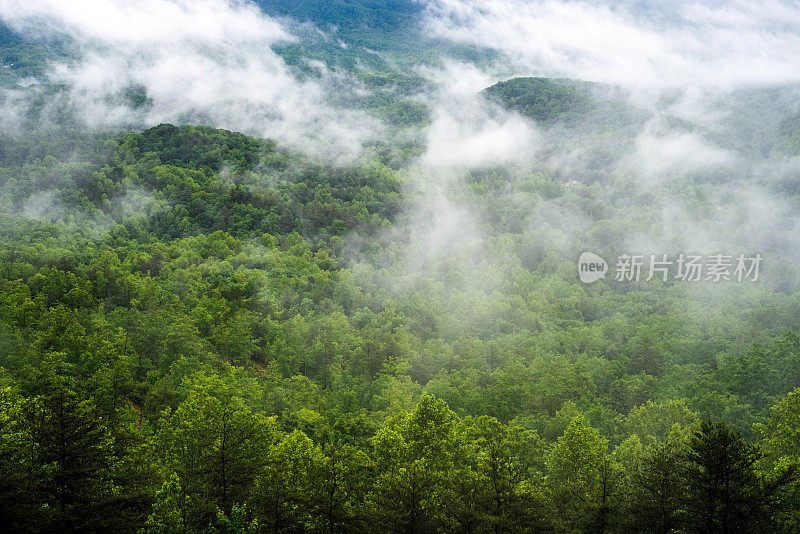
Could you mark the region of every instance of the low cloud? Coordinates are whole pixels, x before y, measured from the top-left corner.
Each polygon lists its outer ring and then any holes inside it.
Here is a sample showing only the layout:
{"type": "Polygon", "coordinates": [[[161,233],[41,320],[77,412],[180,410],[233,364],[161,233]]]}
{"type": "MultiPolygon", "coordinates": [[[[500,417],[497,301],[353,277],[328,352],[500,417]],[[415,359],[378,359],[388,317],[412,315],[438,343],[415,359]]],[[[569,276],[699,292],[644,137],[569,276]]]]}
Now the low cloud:
{"type": "Polygon", "coordinates": [[[427,103],[433,111],[432,122],[426,131],[427,149],[420,161],[424,167],[439,168],[456,168],[465,169],[489,165],[497,165],[530,160],[536,152],[540,136],[531,123],[515,113],[510,112],[482,98],[478,92],[496,81],[492,76],[471,65],[456,63],[447,63],[442,70],[426,72],[427,76],[439,86],[438,93],[427,103]]]}
{"type": "Polygon", "coordinates": [[[58,217],[63,212],[63,208],[58,202],[59,191],[56,189],[49,189],[43,191],[37,192],[30,196],[24,203],[22,207],[21,215],[27,219],[40,220],[51,220],[58,217]]]}
{"type": "Polygon", "coordinates": [[[669,86],[702,85],[730,87],[742,84],[766,84],[800,82],[800,7],[796,2],[773,0],[739,0],[731,2],[622,2],[613,4],[589,1],[550,0],[541,2],[518,0],[434,0],[428,5],[425,25],[435,35],[459,42],[495,49],[505,54],[518,68],[546,75],[559,75],[595,81],[635,86],[669,86]]]}
{"type": "Polygon", "coordinates": [[[619,165],[622,170],[633,171],[636,175],[649,180],[666,177],[682,177],[690,173],[714,170],[730,171],[739,163],[738,158],[729,151],[716,147],[696,133],[667,131],[658,133],[651,127],[646,127],[635,141],[632,153],[622,160],[619,165]]]}
{"type": "Polygon", "coordinates": [[[263,14],[253,3],[230,0],[147,0],[133,3],[122,0],[94,0],[70,4],[56,0],[0,0],[0,20],[23,34],[58,36],[72,45],[79,59],[52,64],[44,81],[69,87],[68,105],[88,126],[148,126],[163,122],[195,122],[277,139],[295,148],[334,160],[353,159],[380,128],[380,123],[357,111],[337,108],[327,102],[326,83],[347,83],[333,73],[317,69],[317,75],[300,80],[271,47],[294,39],[280,22],[263,14]]]}

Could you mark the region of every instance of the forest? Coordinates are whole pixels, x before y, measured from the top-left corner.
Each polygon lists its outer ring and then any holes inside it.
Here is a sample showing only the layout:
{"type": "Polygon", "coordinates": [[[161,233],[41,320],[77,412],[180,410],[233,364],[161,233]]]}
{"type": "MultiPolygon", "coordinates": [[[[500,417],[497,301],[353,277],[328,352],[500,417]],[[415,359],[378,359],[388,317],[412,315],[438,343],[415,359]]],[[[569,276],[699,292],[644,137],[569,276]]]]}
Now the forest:
{"type": "MultiPolygon", "coordinates": [[[[552,6],[573,24],[592,19],[601,29],[619,13],[560,1],[534,12],[517,0],[420,2],[156,0],[133,7],[105,0],[99,25],[79,5],[72,14],[51,1],[0,2],[0,531],[27,533],[236,534],[277,533],[794,533],[800,531],[800,103],[800,79],[783,78],[719,87],[641,87],[584,73],[586,50],[547,48],[535,63],[512,43],[483,46],[477,37],[500,22],[488,18],[499,8],[503,24],[521,20],[536,26],[552,6]],[[749,279],[616,278],[613,257],[685,254],[763,255],[763,272],[749,279]],[[587,285],[579,280],[578,257],[587,251],[611,261],[607,276],[587,285]],[[540,62],[556,55],[562,71],[540,62]]],[[[800,30],[789,17],[766,41],[800,30]]],[[[722,16],[724,35],[740,12],[722,16]]],[[[653,27],[671,24],[667,6],[653,27]]],[[[651,27],[620,17],[638,33],[651,27]]],[[[736,56],[724,73],[741,72],[736,56]]],[[[671,59],[645,58],[668,69],[671,59]]],[[[680,65],[703,60],[682,54],[680,65]]]]}
{"type": "MultiPolygon", "coordinates": [[[[85,137],[67,132],[32,137],[2,146],[3,224],[1,324],[3,516],[20,530],[167,532],[578,531],[792,531],[798,512],[798,420],[800,416],[798,298],[754,289],[750,310],[701,302],[680,287],[641,287],[624,293],[583,287],[535,235],[527,235],[529,250],[517,250],[511,214],[497,213],[495,244],[506,274],[478,265],[486,280],[474,281],[451,265],[447,277],[462,278],[457,296],[444,291],[436,274],[413,278],[402,291],[388,290],[381,279],[395,276],[396,257],[372,267],[345,259],[352,231],[380,242],[398,213],[404,174],[376,160],[348,169],[325,168],[270,143],[217,129],[161,125],[138,134],[85,137]],[[30,212],[49,213],[35,221],[30,212]]],[[[467,178],[471,193],[508,206],[509,185],[499,169],[467,178]]],[[[529,201],[544,195],[572,203],[588,192],[567,188],[541,174],[524,183],[529,201]]]]}

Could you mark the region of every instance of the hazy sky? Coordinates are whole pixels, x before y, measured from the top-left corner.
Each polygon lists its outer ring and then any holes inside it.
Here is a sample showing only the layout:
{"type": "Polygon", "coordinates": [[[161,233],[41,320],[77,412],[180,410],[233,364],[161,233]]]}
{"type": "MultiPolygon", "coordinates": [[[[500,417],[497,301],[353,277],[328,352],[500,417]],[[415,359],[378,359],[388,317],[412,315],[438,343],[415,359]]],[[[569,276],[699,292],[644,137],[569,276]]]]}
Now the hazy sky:
{"type": "Polygon", "coordinates": [[[223,0],[83,0],[79,2],[65,2],[61,0],[0,0],[0,17],[15,29],[25,32],[70,37],[77,48],[80,60],[52,65],[48,73],[49,80],[71,86],[70,103],[90,125],[157,124],[161,122],[202,122],[225,128],[273,138],[316,155],[338,159],[352,157],[379,129],[378,123],[358,111],[334,108],[327,103],[326,86],[347,86],[348,80],[341,80],[317,63],[318,78],[299,80],[271,47],[295,39],[280,22],[265,15],[252,3],[223,0]],[[144,88],[153,105],[134,110],[117,97],[128,87],[144,88]]]}
{"type": "MultiPolygon", "coordinates": [[[[630,90],[633,104],[700,123],[704,129],[665,129],[657,117],[644,126],[606,172],[635,177],[639,188],[659,187],[668,181],[712,169],[725,179],[758,177],[764,183],[800,169],[797,158],[755,163],[714,140],[732,111],[718,105],[735,88],[800,81],[800,3],[792,1],[666,2],[531,1],[517,0],[429,0],[417,23],[427,36],[498,52],[493,61],[474,64],[445,56],[406,68],[428,80],[434,91],[420,89],[415,98],[429,106],[431,123],[404,135],[416,138],[426,147],[409,172],[419,202],[408,204],[407,220],[428,220],[427,226],[409,229],[421,244],[409,260],[419,262],[419,250],[435,250],[479,236],[481,225],[469,207],[452,202],[446,191],[466,169],[494,164],[518,165],[523,173],[540,162],[542,146],[558,135],[480,98],[480,90],[512,75],[557,75],[618,84],[630,90]]],[[[55,82],[69,87],[51,106],[68,106],[90,126],[152,126],[161,122],[201,123],[270,138],[314,156],[337,162],[353,162],[374,140],[394,141],[389,125],[357,108],[334,104],[332,96],[362,96],[378,89],[364,87],[353,73],[329,67],[319,61],[301,61],[306,71],[289,66],[274,47],[303,39],[296,23],[266,15],[250,2],[229,0],[109,0],[0,0],[0,19],[20,32],[66,38],[72,43],[76,59],[51,63],[43,80],[25,80],[21,86],[0,93],[0,128],[14,128],[14,117],[23,115],[38,82],[55,82]],[[145,89],[150,104],[136,108],[122,97],[128,89],[145,89]]],[[[717,203],[720,224],[732,225],[747,211],[749,228],[736,234],[765,242],[796,226],[789,207],[747,183],[717,203]]],[[[692,227],[684,197],[660,193],[652,209],[663,222],[661,238],[692,230],[693,247],[716,249],[727,238],[712,234],[709,225],[692,227]]],[[[547,213],[558,214],[552,225],[569,241],[588,231],[586,215],[566,206],[544,204],[531,208],[545,228],[547,213]]],[[[545,162],[568,179],[584,162],[585,145],[568,142],[545,162]]],[[[651,236],[631,235],[632,239],[662,247],[666,245],[651,236]]],[[[774,128],[774,114],[754,112],[755,118],[774,128]]],[[[373,54],[351,43],[340,54],[373,54]]],[[[334,44],[339,37],[334,33],[323,37],[334,44]]],[[[32,213],[44,204],[32,203],[32,213]]]]}
{"type": "Polygon", "coordinates": [[[496,49],[504,53],[513,65],[537,71],[590,80],[635,85],[706,85],[729,87],[740,84],[794,82],[800,80],[800,5],[796,1],[746,0],[723,2],[622,2],[493,0],[430,0],[425,20],[428,31],[445,38],[496,49]]]}
{"type": "MultiPolygon", "coordinates": [[[[478,67],[443,58],[437,66],[418,70],[440,87],[436,93],[419,95],[432,109],[433,125],[421,134],[430,146],[425,161],[431,165],[475,164],[530,156],[539,134],[518,117],[487,106],[474,96],[479,90],[509,75],[549,74],[622,84],[656,98],[664,88],[727,89],[743,85],[800,81],[800,6],[797,2],[761,1],[706,2],[465,0],[429,0],[418,21],[425,34],[501,52],[495,64],[478,67]]],[[[316,76],[298,76],[272,48],[296,40],[285,20],[268,17],[253,2],[228,0],[83,0],[75,3],[59,0],[0,0],[0,19],[21,32],[69,37],[77,49],[78,61],[52,64],[47,79],[70,86],[69,103],[89,125],[152,125],[161,122],[198,122],[269,137],[316,155],[344,161],[357,156],[364,145],[385,136],[385,125],[357,110],[331,105],[331,93],[360,94],[369,92],[352,75],[326,67],[322,62],[308,62],[316,76]],[[130,87],[145,88],[151,105],[133,110],[121,96],[130,87]]],[[[674,111],[677,116],[708,116],[704,92],[696,102],[674,111]]],[[[3,125],[13,124],[12,102],[23,102],[18,93],[5,95],[8,112],[3,125]]],[[[687,138],[669,140],[671,153],[686,145],[687,138]]],[[[645,142],[640,145],[645,154],[659,151],[645,142]]],[[[717,160],[726,156],[705,151],[717,160]]]]}

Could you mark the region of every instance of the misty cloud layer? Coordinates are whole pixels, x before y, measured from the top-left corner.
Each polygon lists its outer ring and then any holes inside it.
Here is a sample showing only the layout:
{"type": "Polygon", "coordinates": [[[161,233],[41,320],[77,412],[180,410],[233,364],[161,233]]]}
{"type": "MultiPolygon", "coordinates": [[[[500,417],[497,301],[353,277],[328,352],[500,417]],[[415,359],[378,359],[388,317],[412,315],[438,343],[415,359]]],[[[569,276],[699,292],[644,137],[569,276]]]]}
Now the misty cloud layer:
{"type": "Polygon", "coordinates": [[[499,50],[515,65],[536,73],[633,86],[666,86],[705,85],[728,87],[743,84],[768,84],[800,81],[800,7],[794,2],[741,0],[730,2],[625,2],[493,0],[435,0],[428,6],[426,25],[431,32],[444,38],[499,50]]]}
{"type": "Polygon", "coordinates": [[[424,73],[438,85],[438,93],[427,103],[433,111],[432,121],[426,132],[426,151],[420,162],[425,166],[433,168],[468,168],[517,162],[530,161],[535,153],[539,142],[537,129],[528,121],[516,114],[502,109],[479,96],[480,91],[496,80],[469,64],[447,63],[443,69],[424,73]]]}
{"type": "Polygon", "coordinates": [[[340,87],[348,82],[323,69],[316,78],[299,79],[271,47],[294,40],[282,23],[263,14],[254,4],[227,0],[148,0],[133,3],[122,0],[97,0],[75,3],[46,0],[23,1],[3,0],[0,4],[0,19],[22,34],[65,38],[73,45],[79,60],[52,64],[44,81],[69,86],[67,104],[90,126],[150,126],[162,122],[201,123],[276,139],[293,147],[336,160],[352,158],[380,127],[376,121],[357,111],[337,109],[327,103],[326,84],[336,82],[340,87]]]}
{"type": "MultiPolygon", "coordinates": [[[[800,83],[800,6],[789,1],[679,2],[624,1],[431,0],[419,21],[427,35],[475,50],[500,52],[471,63],[436,47],[426,60],[395,61],[392,50],[373,53],[392,69],[420,77],[428,84],[414,96],[427,107],[429,122],[406,129],[401,135],[364,110],[331,103],[354,100],[377,90],[311,56],[300,62],[305,69],[290,67],[274,49],[288,43],[303,44],[295,22],[266,16],[254,3],[230,0],[94,0],[72,4],[53,0],[0,0],[0,19],[15,30],[31,37],[58,37],[67,43],[75,58],[50,63],[42,80],[23,80],[2,92],[1,131],[18,129],[29,107],[44,105],[43,117],[70,108],[87,126],[144,128],[161,122],[205,124],[278,140],[282,144],[334,163],[351,163],[373,140],[388,144],[397,139],[422,148],[407,170],[407,202],[396,231],[407,248],[401,264],[406,271],[433,270],[447,251],[475,250],[476,264],[483,262],[488,214],[453,194],[471,170],[506,166],[512,189],[537,170],[545,171],[569,194],[518,208],[524,232],[561,254],[571,254],[577,244],[591,241],[596,220],[586,214],[587,199],[598,192],[582,189],[596,180],[606,185],[628,180],[634,185],[628,198],[598,199],[621,210],[608,215],[619,225],[631,225],[627,245],[643,252],[663,253],[678,245],[709,252],[752,244],[749,253],[777,245],[800,250],[800,245],[788,230],[798,226],[793,206],[775,194],[773,184],[793,180],[800,166],[795,159],[770,154],[768,141],[757,147],[754,140],[773,137],[776,123],[799,109],[796,88],[754,102],[737,93],[754,87],[800,83]],[[627,137],[606,139],[594,132],[541,125],[480,96],[482,89],[514,76],[560,76],[618,85],[629,105],[653,116],[627,137]],[[685,191],[692,180],[719,182],[727,193],[699,201],[685,191]],[[622,208],[638,201],[651,210],[627,213],[622,208]],[[68,88],[45,100],[46,84],[68,88]],[[704,220],[693,216],[701,204],[704,220]]],[[[359,66],[371,51],[341,42],[340,54],[352,54],[359,66]]],[[[42,199],[31,200],[31,215],[41,213],[42,199]]]]}

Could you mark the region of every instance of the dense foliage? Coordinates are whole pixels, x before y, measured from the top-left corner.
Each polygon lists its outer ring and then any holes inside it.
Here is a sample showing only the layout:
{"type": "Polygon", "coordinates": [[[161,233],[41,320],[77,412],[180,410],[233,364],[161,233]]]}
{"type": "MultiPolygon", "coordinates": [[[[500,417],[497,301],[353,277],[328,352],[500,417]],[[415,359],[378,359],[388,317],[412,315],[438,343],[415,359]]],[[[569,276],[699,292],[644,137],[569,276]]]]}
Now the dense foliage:
{"type": "Polygon", "coordinates": [[[676,284],[582,285],[575,279],[573,258],[586,245],[614,246],[620,233],[644,221],[650,193],[620,195],[627,183],[568,187],[545,175],[499,168],[467,173],[453,193],[482,219],[490,234],[479,245],[411,252],[419,271],[409,271],[407,254],[414,238],[404,230],[401,197],[412,194],[404,174],[379,153],[345,169],[318,164],[265,142],[218,129],[165,126],[122,136],[64,131],[32,133],[0,144],[0,386],[0,521],[18,531],[41,532],[543,532],[793,532],[797,525],[800,391],[800,300],[790,287],[740,286],[732,296],[676,284]],[[560,224],[540,215],[578,205],[593,216],[596,233],[579,242],[559,245],[560,224]]]}
{"type": "Polygon", "coordinates": [[[515,78],[496,84],[482,91],[485,96],[501,103],[506,107],[532,119],[541,124],[564,123],[574,126],[579,125],[584,128],[607,129],[611,126],[622,127],[631,124],[640,124],[652,116],[645,111],[636,109],[621,98],[614,96],[615,88],[578,80],[547,78],[515,78]]]}
{"type": "Polygon", "coordinates": [[[391,0],[387,1],[367,0],[303,0],[299,1],[279,0],[257,0],[257,4],[267,13],[292,17],[302,22],[311,21],[324,27],[329,25],[342,26],[348,29],[378,29],[386,31],[394,31],[415,23],[412,16],[422,10],[422,4],[409,0],[391,0]]]}

